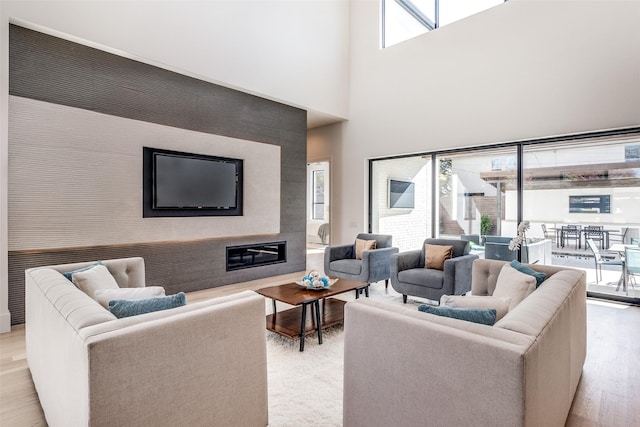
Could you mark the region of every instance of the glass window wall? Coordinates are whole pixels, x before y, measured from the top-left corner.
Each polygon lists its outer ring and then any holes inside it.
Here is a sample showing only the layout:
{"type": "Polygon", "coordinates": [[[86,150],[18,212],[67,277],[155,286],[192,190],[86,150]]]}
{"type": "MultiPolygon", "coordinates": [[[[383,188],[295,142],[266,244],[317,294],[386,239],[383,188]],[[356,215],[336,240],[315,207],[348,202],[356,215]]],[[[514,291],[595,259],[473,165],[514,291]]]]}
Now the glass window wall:
{"type": "Polygon", "coordinates": [[[402,251],[418,249],[426,237],[464,238],[472,242],[472,250],[482,258],[505,260],[516,259],[532,264],[558,265],[584,269],[587,274],[587,289],[589,295],[640,303],[639,266],[633,266],[627,252],[640,245],[640,128],[510,143],[484,148],[426,153],[370,161],[370,231],[393,235],[393,243],[402,251]],[[511,250],[508,243],[517,235],[518,223],[527,220],[530,226],[520,252],[511,250]]]}

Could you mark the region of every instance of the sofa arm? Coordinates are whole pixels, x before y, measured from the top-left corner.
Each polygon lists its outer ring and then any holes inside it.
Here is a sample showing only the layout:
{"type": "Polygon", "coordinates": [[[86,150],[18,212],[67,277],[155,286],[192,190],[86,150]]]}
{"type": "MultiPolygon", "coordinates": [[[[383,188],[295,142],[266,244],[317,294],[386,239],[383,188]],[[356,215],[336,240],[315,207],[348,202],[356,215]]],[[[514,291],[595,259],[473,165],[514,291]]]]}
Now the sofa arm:
{"type": "Polygon", "coordinates": [[[429,425],[438,426],[515,426],[522,425],[523,413],[523,376],[524,366],[522,354],[533,339],[522,334],[453,319],[440,318],[412,309],[397,307],[367,299],[359,299],[345,305],[343,425],[347,427],[396,425],[408,427],[429,425]]]}
{"type": "Polygon", "coordinates": [[[165,317],[150,316],[151,320],[137,323],[121,328],[89,336],[86,340],[89,366],[89,423],[93,426],[136,425],[234,425],[267,426],[267,389],[265,315],[264,297],[247,290],[241,296],[221,302],[214,300],[194,304],[195,308],[183,307],[166,311],[165,317]]]}
{"type": "Polygon", "coordinates": [[[443,291],[448,295],[461,295],[470,291],[472,283],[472,269],[473,261],[479,258],[477,255],[469,254],[445,260],[444,266],[444,278],[443,291]]]}

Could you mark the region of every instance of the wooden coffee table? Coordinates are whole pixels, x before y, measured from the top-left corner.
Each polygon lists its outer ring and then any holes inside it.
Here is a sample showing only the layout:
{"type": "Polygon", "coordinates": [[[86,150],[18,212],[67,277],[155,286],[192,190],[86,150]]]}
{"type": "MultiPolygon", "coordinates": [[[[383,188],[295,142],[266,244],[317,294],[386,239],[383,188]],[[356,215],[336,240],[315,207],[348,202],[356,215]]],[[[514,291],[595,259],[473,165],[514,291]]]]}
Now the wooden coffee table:
{"type": "Polygon", "coordinates": [[[362,290],[365,290],[368,296],[368,283],[344,279],[340,279],[328,289],[318,290],[309,290],[296,283],[291,283],[259,289],[255,292],[273,300],[273,314],[266,315],[266,328],[288,338],[300,337],[300,351],[304,351],[304,343],[306,334],[317,330],[319,344],[322,344],[322,329],[344,322],[344,307],[345,301],[329,297],[350,291],[355,291],[357,299],[362,290]],[[279,312],[276,309],[276,300],[296,307],[279,312]],[[311,306],[312,315],[307,319],[307,306],[311,306]]]}

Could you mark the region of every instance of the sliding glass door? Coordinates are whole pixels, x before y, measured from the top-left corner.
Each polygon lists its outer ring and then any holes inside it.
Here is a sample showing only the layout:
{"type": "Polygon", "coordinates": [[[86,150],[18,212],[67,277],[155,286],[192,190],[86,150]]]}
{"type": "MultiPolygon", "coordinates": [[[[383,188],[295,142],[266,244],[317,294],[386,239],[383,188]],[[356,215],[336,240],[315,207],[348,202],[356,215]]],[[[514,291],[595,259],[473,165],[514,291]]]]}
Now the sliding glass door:
{"type": "Polygon", "coordinates": [[[499,236],[513,236],[517,227],[517,198],[513,197],[516,180],[516,159],[517,153],[515,147],[506,147],[437,155],[438,172],[438,209],[435,213],[438,219],[438,236],[448,237],[477,236],[479,243],[484,241],[486,235],[499,236]]]}
{"type": "Polygon", "coordinates": [[[520,259],[524,262],[568,266],[585,270],[589,295],[640,303],[640,275],[627,274],[625,249],[640,247],[640,128],[509,143],[483,148],[424,153],[370,161],[370,231],[393,235],[393,243],[402,251],[418,249],[426,237],[463,238],[472,241],[474,252],[483,257],[493,259],[520,259]],[[522,252],[518,253],[508,248],[508,243],[517,233],[518,223],[523,220],[530,222],[522,252]]]}
{"type": "Polygon", "coordinates": [[[640,298],[640,280],[637,284],[634,277],[623,274],[625,263],[624,246],[638,241],[640,229],[640,138],[636,136],[610,136],[579,141],[560,141],[552,143],[525,146],[523,150],[524,180],[523,205],[523,218],[531,221],[531,234],[548,238],[553,244],[554,264],[582,268],[587,272],[588,294],[624,300],[632,300],[640,298]]]}

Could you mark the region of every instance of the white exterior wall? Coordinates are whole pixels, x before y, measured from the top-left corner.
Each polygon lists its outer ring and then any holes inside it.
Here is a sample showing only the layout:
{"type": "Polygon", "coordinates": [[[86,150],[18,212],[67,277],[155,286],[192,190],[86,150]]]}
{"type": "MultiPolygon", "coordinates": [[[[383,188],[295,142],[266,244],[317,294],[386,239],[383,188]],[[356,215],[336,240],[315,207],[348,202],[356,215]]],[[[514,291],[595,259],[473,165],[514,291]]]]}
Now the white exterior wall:
{"type": "Polygon", "coordinates": [[[425,238],[431,235],[431,161],[414,156],[414,158],[400,159],[376,162],[374,166],[375,170],[372,194],[373,228],[373,233],[388,234],[393,235],[393,246],[398,247],[400,251],[405,251],[419,249],[425,238]],[[390,208],[388,202],[389,194],[388,179],[396,179],[414,183],[415,189],[414,208],[390,208]],[[407,230],[412,230],[408,234],[407,230]]]}

